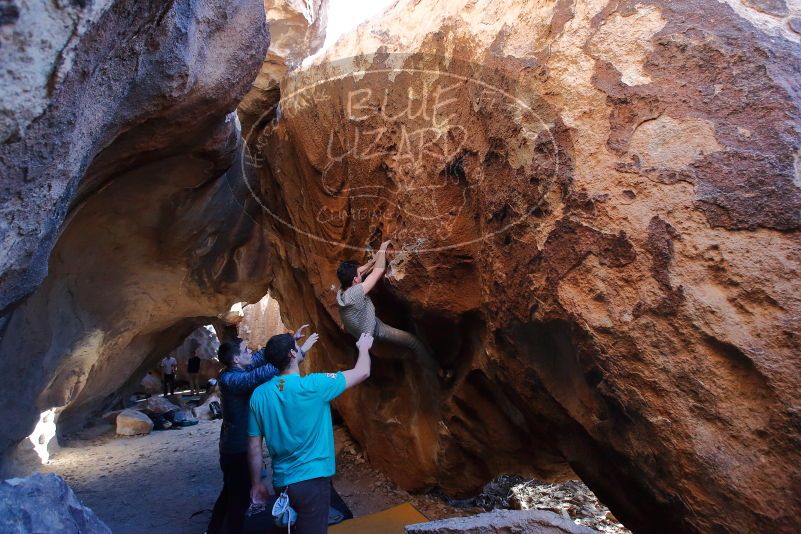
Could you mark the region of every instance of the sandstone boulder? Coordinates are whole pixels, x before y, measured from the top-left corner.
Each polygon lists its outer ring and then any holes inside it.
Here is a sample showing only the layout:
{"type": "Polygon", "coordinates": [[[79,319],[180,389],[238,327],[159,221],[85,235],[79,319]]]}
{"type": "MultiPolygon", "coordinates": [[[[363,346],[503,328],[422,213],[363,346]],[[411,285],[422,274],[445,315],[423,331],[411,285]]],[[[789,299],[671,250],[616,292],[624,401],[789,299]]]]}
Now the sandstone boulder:
{"type": "Polygon", "coordinates": [[[568,481],[561,483],[550,484],[535,480],[530,480],[512,486],[505,496],[509,508],[526,510],[531,509],[551,511],[570,518],[577,524],[609,534],[628,534],[628,530],[618,523],[613,515],[581,481],[568,481]]]}
{"type": "Polygon", "coordinates": [[[146,415],[138,410],[127,409],[120,412],[116,418],[116,434],[121,435],[130,436],[144,434],[148,434],[153,430],[154,424],[152,420],[146,415]]]}
{"type": "Polygon", "coordinates": [[[216,357],[219,346],[219,341],[216,334],[205,325],[195,329],[178,347],[170,352],[176,358],[178,365],[176,376],[178,380],[189,380],[187,369],[188,360],[194,351],[201,360],[200,370],[198,374],[201,386],[210,379],[218,376],[221,366],[216,357]]]}
{"type": "Polygon", "coordinates": [[[268,120],[274,116],[276,105],[280,97],[279,83],[288,71],[299,68],[303,59],[317,51],[325,41],[327,20],[328,0],[312,0],[301,2],[294,0],[264,0],[265,8],[270,27],[271,40],[270,47],[251,90],[243,99],[238,108],[238,113],[243,126],[243,131],[250,131],[257,122],[268,120]]]}
{"type": "Polygon", "coordinates": [[[337,264],[348,257],[364,262],[383,239],[393,239],[389,276],[372,294],[379,315],[386,323],[412,331],[431,347],[442,367],[455,369],[452,381],[434,379],[408,363],[376,358],[370,381],[337,399],[336,407],[372,462],[409,490],[439,486],[458,497],[473,494],[495,474],[511,472],[552,481],[580,477],[625,525],[639,532],[796,532],[801,514],[801,427],[798,423],[801,403],[801,198],[799,161],[801,146],[801,37],[788,27],[786,16],[741,1],[501,2],[400,0],[382,16],[341,39],[308,69],[291,72],[282,82],[280,112],[249,135],[253,192],[268,215],[274,259],[270,289],[289,325],[312,321],[326,350],[307,363],[311,370],[330,371],[352,365],[354,340],[342,330],[335,301],[337,264]]]}
{"type": "Polygon", "coordinates": [[[107,412],[106,412],[101,415],[101,419],[107,423],[114,425],[116,424],[117,416],[124,410],[112,410],[107,412]]]}
{"type": "Polygon", "coordinates": [[[292,70],[280,83],[281,106],[274,76],[242,106],[248,148],[243,148],[235,105],[251,85],[267,46],[263,5],[253,0],[137,4],[113,0],[103,4],[14,2],[2,15],[2,83],[0,160],[4,164],[0,242],[9,253],[0,258],[0,357],[10,377],[0,402],[10,415],[0,432],[0,452],[28,436],[42,411],[62,406],[59,425],[75,424],[132,376],[136,381],[192,331],[230,308],[232,302],[255,301],[270,290],[290,325],[312,322],[326,348],[306,366],[327,372],[353,364],[353,340],[342,331],[334,301],[337,263],[350,256],[363,261],[384,237],[394,239],[389,277],[372,295],[383,320],[414,332],[432,347],[440,365],[456,372],[442,382],[400,359],[376,360],[370,381],[338,399],[335,406],[372,462],[409,490],[439,486],[456,495],[472,494],[497,473],[513,472],[550,479],[580,476],[624,523],[641,532],[797,532],[801,457],[800,301],[801,241],[799,46],[797,9],[782,2],[724,1],[553,2],[400,0],[382,17],[343,39],[307,71],[292,70]]]}
{"type": "Polygon", "coordinates": [[[182,409],[182,407],[161,396],[151,396],[145,401],[144,406],[147,409],[155,413],[161,414],[182,409]]]}
{"type": "Polygon", "coordinates": [[[11,534],[63,533],[68,534],[111,534],[111,530],[98,518],[92,510],[83,505],[61,476],[53,474],[44,475],[35,473],[28,477],[10,479],[0,482],[0,531],[11,534]]]}
{"type": "MultiPolygon", "coordinates": [[[[265,346],[270,337],[287,331],[281,320],[280,311],[277,301],[268,294],[259,301],[250,305],[244,306],[242,310],[242,320],[236,325],[240,337],[247,341],[248,347],[252,350],[258,350],[265,346]]],[[[307,335],[311,332],[306,330],[307,335]]]]}
{"type": "Polygon", "coordinates": [[[494,510],[494,511],[467,517],[460,517],[406,526],[404,530],[404,534],[488,534],[492,533],[529,534],[597,534],[598,531],[577,525],[572,521],[551,512],[535,510],[494,510]]]}

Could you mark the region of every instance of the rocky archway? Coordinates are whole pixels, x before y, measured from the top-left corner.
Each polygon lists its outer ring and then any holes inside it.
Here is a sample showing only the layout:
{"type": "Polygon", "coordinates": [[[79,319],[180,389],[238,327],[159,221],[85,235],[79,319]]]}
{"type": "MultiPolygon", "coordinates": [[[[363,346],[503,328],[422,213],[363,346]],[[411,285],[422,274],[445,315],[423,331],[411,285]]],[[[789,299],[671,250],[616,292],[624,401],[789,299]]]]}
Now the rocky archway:
{"type": "Polygon", "coordinates": [[[6,454],[29,433],[40,412],[51,407],[65,408],[63,422],[97,408],[144,362],[171,347],[197,327],[206,324],[237,301],[257,300],[267,289],[263,275],[268,259],[258,222],[259,212],[248,206],[237,164],[241,143],[234,107],[249,89],[269,42],[261,2],[244,1],[192,4],[184,2],[154,3],[145,9],[135,2],[116,2],[103,9],[82,5],[44,8],[47,17],[30,6],[18,7],[3,29],[17,48],[3,46],[13,67],[25,73],[28,59],[41,51],[29,36],[44,31],[42,25],[53,21],[60,30],[47,35],[64,43],[35,58],[39,69],[49,61],[54,69],[53,78],[24,88],[23,94],[47,103],[39,109],[28,100],[7,101],[3,105],[34,114],[32,122],[13,114],[15,131],[2,144],[4,208],[12,224],[4,228],[4,242],[8,245],[2,285],[4,308],[0,354],[13,380],[3,394],[3,405],[14,415],[3,428],[0,447],[6,454]]]}

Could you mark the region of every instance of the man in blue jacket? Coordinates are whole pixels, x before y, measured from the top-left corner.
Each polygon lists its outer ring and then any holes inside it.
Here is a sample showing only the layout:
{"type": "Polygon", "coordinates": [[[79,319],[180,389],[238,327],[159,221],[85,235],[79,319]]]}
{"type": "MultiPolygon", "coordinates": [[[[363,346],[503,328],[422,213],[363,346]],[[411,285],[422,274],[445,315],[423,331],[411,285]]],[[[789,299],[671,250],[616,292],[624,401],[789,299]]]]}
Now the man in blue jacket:
{"type": "MultiPolygon", "coordinates": [[[[242,339],[235,338],[221,344],[218,353],[218,358],[225,367],[219,376],[218,381],[222,398],[223,421],[221,429],[219,449],[220,453],[220,464],[223,474],[223,487],[214,507],[209,525],[207,529],[208,534],[226,533],[235,534],[242,532],[243,519],[249,504],[249,494],[250,484],[247,455],[248,441],[247,434],[249,403],[252,392],[259,386],[277,375],[279,371],[265,360],[264,349],[252,353],[242,339]]],[[[299,350],[304,353],[309,351],[319,337],[315,333],[310,336],[299,350]]],[[[309,325],[304,325],[297,330],[292,337],[297,340],[303,336],[302,332],[309,325]]]]}

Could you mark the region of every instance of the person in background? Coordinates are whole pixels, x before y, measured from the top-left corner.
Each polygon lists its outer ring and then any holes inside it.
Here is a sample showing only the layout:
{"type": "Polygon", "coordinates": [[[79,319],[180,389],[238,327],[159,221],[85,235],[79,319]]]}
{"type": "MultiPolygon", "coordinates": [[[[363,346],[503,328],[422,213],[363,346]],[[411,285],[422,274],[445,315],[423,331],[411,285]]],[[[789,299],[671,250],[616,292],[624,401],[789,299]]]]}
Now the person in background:
{"type": "Polygon", "coordinates": [[[248,428],[248,457],[251,485],[251,499],[254,504],[265,504],[270,494],[262,481],[263,454],[262,441],[266,440],[272,464],[274,489],[288,492],[291,507],[298,513],[297,522],[291,531],[301,534],[323,534],[327,532],[332,477],[335,473],[335,455],[330,403],[347,389],[369,378],[371,365],[369,350],[372,346],[373,338],[369,333],[363,333],[357,341],[358,359],[353,369],[335,373],[316,373],[300,376],[299,366],[306,356],[289,333],[274,336],[267,342],[266,351],[269,363],[281,373],[255,389],[250,401],[248,428]]]}
{"type": "Polygon", "coordinates": [[[200,393],[199,382],[199,373],[201,360],[197,354],[197,346],[195,345],[187,362],[187,371],[189,379],[190,389],[191,395],[195,395],[200,393]]]}
{"type": "MultiPolygon", "coordinates": [[[[245,513],[249,505],[249,478],[247,452],[247,438],[248,408],[251,394],[255,388],[274,377],[279,371],[267,362],[265,356],[265,349],[252,353],[242,339],[237,338],[222,343],[218,351],[218,358],[224,367],[218,378],[223,412],[219,446],[220,464],[223,474],[223,487],[212,511],[212,515],[206,534],[216,534],[220,533],[235,534],[241,533],[245,513]]],[[[301,349],[304,353],[310,350],[319,337],[314,332],[308,338],[301,349]]],[[[303,330],[309,325],[303,325],[293,334],[285,334],[296,340],[303,338],[303,330]]]]}
{"type": "Polygon", "coordinates": [[[162,360],[161,363],[162,374],[163,392],[164,397],[167,397],[169,390],[169,395],[173,395],[175,387],[175,372],[177,368],[177,361],[173,355],[170,354],[162,360]]]}

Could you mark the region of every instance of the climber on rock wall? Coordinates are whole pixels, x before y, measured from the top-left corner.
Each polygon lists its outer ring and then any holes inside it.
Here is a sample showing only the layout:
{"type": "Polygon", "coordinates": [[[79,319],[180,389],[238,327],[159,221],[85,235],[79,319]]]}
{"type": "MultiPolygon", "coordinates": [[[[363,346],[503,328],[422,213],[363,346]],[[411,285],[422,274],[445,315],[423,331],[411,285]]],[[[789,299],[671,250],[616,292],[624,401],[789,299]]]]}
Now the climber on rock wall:
{"type": "Polygon", "coordinates": [[[368,294],[383,276],[386,268],[386,252],[390,242],[389,240],[382,243],[379,249],[371,260],[360,267],[356,261],[343,261],[336,272],[341,285],[337,293],[336,299],[342,321],[347,331],[358,339],[362,333],[369,333],[377,340],[400,346],[411,350],[415,354],[419,364],[424,368],[436,372],[438,367],[432,354],[416,336],[408,332],[389,326],[377,318],[374,306],[368,294]]]}
{"type": "MultiPolygon", "coordinates": [[[[207,530],[208,534],[222,533],[235,534],[242,532],[242,524],[245,513],[249,505],[249,494],[250,484],[247,459],[247,434],[248,408],[251,395],[258,386],[268,381],[279,372],[275,367],[267,363],[265,356],[266,347],[254,353],[247,348],[246,342],[238,337],[221,344],[218,350],[218,358],[225,367],[220,373],[218,381],[222,398],[223,418],[220,436],[220,464],[223,474],[223,487],[215,504],[207,530]]],[[[309,351],[318,339],[318,334],[312,333],[299,350],[304,354],[309,351]]],[[[303,325],[291,335],[296,341],[303,337],[303,331],[309,325],[303,325]]]]}

